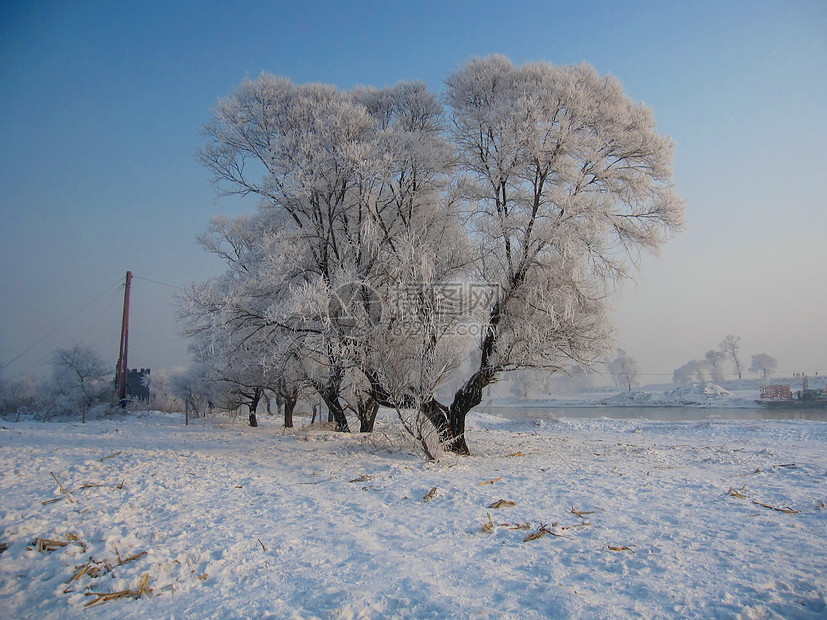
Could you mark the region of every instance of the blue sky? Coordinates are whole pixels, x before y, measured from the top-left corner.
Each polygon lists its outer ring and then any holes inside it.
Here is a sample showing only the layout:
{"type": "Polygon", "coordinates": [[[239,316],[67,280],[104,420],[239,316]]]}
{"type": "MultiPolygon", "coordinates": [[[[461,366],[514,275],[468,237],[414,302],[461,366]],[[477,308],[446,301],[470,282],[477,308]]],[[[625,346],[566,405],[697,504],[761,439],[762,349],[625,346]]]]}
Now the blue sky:
{"type": "Polygon", "coordinates": [[[586,61],[621,80],[629,95],[653,108],[661,130],[676,141],[675,179],[686,201],[690,228],[665,247],[660,260],[645,259],[636,283],[627,283],[616,303],[617,340],[653,380],[714,347],[729,332],[742,337],[744,359],[762,351],[776,356],[783,370],[827,373],[827,249],[827,200],[823,186],[827,166],[827,3],[821,2],[343,2],[7,2],[0,7],[0,364],[6,364],[88,304],[84,310],[6,368],[4,375],[42,371],[52,349],[78,342],[91,344],[107,362],[117,357],[122,289],[116,286],[129,268],[135,277],[129,365],[160,368],[187,364],[186,345],[177,337],[171,288],[219,273],[221,265],[194,242],[213,216],[255,210],[255,202],[215,197],[207,173],[192,157],[211,106],[246,78],[267,71],[301,82],[385,86],[404,80],[423,80],[438,92],[445,77],[470,57],[501,53],[518,63],[539,60],[568,64],[586,61]]]}

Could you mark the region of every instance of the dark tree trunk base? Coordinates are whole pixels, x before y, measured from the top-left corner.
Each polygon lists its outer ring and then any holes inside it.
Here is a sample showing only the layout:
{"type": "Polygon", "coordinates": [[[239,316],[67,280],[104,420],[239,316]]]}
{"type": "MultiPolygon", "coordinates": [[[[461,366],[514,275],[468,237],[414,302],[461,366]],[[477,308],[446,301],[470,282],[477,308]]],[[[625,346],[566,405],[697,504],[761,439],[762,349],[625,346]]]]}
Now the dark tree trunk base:
{"type": "Polygon", "coordinates": [[[296,399],[284,399],[284,428],[293,428],[293,413],[296,402],[296,399]]]}
{"type": "Polygon", "coordinates": [[[452,404],[447,408],[446,417],[450,438],[445,444],[445,449],[454,453],[462,455],[469,455],[470,451],[466,442],[466,434],[465,421],[468,413],[482,401],[482,394],[485,387],[494,381],[495,373],[491,368],[484,368],[476,373],[468,381],[455,395],[452,404]]]}
{"type": "Polygon", "coordinates": [[[373,432],[376,418],[379,408],[379,404],[375,400],[369,399],[367,402],[359,401],[357,415],[360,422],[360,433],[369,433],[373,432]]]}
{"type": "Polygon", "coordinates": [[[338,394],[324,394],[322,397],[327,407],[328,407],[329,417],[332,417],[336,425],[336,431],[341,432],[350,432],[348,422],[342,406],[339,401],[338,394]]]}

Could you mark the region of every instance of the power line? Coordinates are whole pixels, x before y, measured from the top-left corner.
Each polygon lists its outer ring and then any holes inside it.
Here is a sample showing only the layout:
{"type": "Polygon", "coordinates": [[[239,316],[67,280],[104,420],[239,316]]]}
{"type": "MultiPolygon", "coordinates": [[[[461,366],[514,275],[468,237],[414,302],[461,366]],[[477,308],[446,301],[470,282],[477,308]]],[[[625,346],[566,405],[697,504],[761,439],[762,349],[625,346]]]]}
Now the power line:
{"type": "MultiPolygon", "coordinates": [[[[0,366],[0,373],[52,335],[97,301],[112,289],[121,284],[122,280],[120,279],[111,285],[74,313],[13,358],[8,362],[0,366]]],[[[133,275],[133,278],[179,290],[185,290],[184,287],[179,286],[156,280],[133,275]]]]}
{"type": "Polygon", "coordinates": [[[0,367],[0,371],[4,370],[9,366],[57,331],[94,303],[112,289],[120,284],[121,280],[120,279],[113,284],[109,286],[102,292],[85,305],[70,316],[56,327],[43,336],[7,363],[0,367]]]}
{"type": "Polygon", "coordinates": [[[138,276],[133,274],[133,278],[161,285],[180,290],[187,290],[183,287],[151,279],[138,276]]]}

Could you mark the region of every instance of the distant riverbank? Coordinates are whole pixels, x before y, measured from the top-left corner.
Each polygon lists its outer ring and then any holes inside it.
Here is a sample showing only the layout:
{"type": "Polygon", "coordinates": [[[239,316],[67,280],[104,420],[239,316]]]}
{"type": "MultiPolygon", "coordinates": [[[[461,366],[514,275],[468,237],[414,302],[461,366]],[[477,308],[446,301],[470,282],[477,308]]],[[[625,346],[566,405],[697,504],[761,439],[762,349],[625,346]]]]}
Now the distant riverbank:
{"type": "Polygon", "coordinates": [[[645,406],[624,406],[620,407],[604,406],[524,406],[508,404],[480,406],[480,411],[512,420],[544,420],[562,418],[577,418],[639,419],[668,421],[729,420],[802,420],[827,421],[827,409],[769,409],[756,405],[752,407],[645,406]]]}

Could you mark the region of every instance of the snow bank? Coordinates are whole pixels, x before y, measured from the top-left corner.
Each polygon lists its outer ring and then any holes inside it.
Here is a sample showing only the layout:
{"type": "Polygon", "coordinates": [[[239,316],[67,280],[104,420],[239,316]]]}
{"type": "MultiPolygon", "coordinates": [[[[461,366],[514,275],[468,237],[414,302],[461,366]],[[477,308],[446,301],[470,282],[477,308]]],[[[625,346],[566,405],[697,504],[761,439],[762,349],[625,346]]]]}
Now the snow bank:
{"type": "Polygon", "coordinates": [[[667,392],[655,393],[640,391],[634,391],[622,392],[609,398],[603,399],[599,402],[599,406],[623,407],[627,406],[672,407],[756,407],[754,400],[734,395],[719,385],[712,383],[703,383],[684,388],[680,387],[667,392]]]}
{"type": "Polygon", "coordinates": [[[387,417],[371,437],[302,428],[285,433],[266,417],[257,430],[226,419],[201,419],[184,428],[180,416],[152,414],[85,424],[1,423],[0,443],[0,617],[77,618],[261,617],[336,618],[494,617],[499,618],[775,617],[822,618],[827,614],[827,553],[822,545],[827,519],[827,422],[656,422],[639,420],[567,419],[525,423],[475,413],[468,421],[471,457],[446,456],[432,464],[392,440],[396,431],[387,417]],[[127,593],[107,601],[100,593],[127,593]]]}

